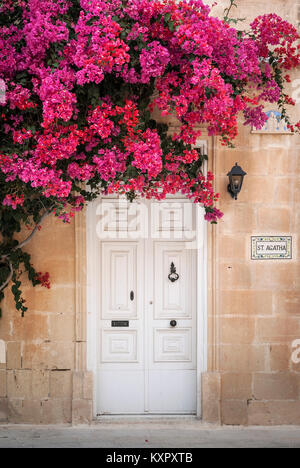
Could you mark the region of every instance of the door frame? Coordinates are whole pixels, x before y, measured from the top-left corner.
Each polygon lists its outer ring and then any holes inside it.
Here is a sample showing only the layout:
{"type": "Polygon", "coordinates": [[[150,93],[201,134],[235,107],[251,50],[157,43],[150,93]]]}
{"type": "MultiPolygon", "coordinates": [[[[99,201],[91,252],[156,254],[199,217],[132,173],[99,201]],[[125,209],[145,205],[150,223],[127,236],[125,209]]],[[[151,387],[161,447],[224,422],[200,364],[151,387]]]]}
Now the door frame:
{"type": "MultiPolygon", "coordinates": [[[[101,307],[101,295],[94,292],[99,288],[101,277],[101,262],[96,260],[101,258],[100,252],[101,248],[101,241],[97,236],[96,230],[97,220],[97,211],[101,198],[88,205],[86,219],[87,225],[86,229],[87,243],[87,353],[87,369],[92,372],[96,377],[97,365],[97,356],[99,352],[99,344],[97,339],[98,333],[98,314],[101,307]]],[[[197,259],[197,308],[196,312],[197,330],[196,350],[197,360],[197,386],[196,390],[197,400],[197,409],[196,414],[197,418],[201,418],[202,414],[202,405],[201,374],[207,372],[208,352],[208,311],[207,298],[208,294],[207,287],[207,239],[208,235],[207,230],[207,224],[204,218],[204,209],[197,205],[196,210],[197,248],[198,252],[197,259]]],[[[94,377],[94,386],[93,390],[94,402],[96,402],[97,390],[97,379],[94,377]]],[[[96,405],[94,403],[94,418],[97,417],[96,405]]]]}

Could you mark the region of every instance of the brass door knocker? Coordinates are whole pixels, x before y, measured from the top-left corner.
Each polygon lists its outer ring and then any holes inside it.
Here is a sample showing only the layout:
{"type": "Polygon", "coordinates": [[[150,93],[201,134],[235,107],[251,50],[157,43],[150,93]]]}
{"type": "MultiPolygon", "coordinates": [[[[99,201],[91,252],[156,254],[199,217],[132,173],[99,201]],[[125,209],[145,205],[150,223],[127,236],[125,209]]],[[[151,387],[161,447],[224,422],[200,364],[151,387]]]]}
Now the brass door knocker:
{"type": "Polygon", "coordinates": [[[176,271],[176,268],[173,262],[172,261],[170,268],[170,275],[169,273],[168,278],[171,282],[175,282],[179,279],[179,275],[176,271]]]}

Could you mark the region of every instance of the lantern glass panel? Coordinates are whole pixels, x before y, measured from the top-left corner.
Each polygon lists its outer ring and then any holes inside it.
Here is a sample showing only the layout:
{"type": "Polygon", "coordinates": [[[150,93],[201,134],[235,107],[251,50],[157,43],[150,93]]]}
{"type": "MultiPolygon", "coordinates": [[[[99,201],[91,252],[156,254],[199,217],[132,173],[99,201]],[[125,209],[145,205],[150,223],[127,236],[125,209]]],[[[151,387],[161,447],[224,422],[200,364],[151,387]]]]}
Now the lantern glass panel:
{"type": "Polygon", "coordinates": [[[242,176],[240,175],[233,175],[232,178],[232,186],[233,190],[237,190],[240,189],[242,182],[242,176]]]}

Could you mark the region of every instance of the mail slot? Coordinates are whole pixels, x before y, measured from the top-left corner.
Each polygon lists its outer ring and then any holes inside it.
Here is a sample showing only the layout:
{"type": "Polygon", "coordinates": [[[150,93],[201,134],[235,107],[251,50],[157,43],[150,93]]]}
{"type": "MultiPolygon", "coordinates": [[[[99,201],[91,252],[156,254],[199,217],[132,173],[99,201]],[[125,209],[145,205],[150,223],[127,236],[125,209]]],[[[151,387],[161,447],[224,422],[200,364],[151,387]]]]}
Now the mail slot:
{"type": "Polygon", "coordinates": [[[123,321],[112,321],[111,324],[112,327],[129,327],[129,321],[125,321],[125,320],[123,321]]]}

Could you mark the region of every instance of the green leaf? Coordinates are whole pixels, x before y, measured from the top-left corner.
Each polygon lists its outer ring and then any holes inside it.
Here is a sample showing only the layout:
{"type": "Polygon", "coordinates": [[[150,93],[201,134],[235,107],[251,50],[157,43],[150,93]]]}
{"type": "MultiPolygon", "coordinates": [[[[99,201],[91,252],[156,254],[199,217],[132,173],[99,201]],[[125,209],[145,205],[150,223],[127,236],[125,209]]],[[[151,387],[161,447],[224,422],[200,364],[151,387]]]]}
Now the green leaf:
{"type": "Polygon", "coordinates": [[[170,21],[168,24],[169,29],[172,33],[175,29],[175,26],[173,21],[170,21]]]}
{"type": "Polygon", "coordinates": [[[87,26],[92,26],[95,22],[99,20],[99,17],[97,16],[92,17],[90,20],[89,19],[86,23],[87,26]]]}

